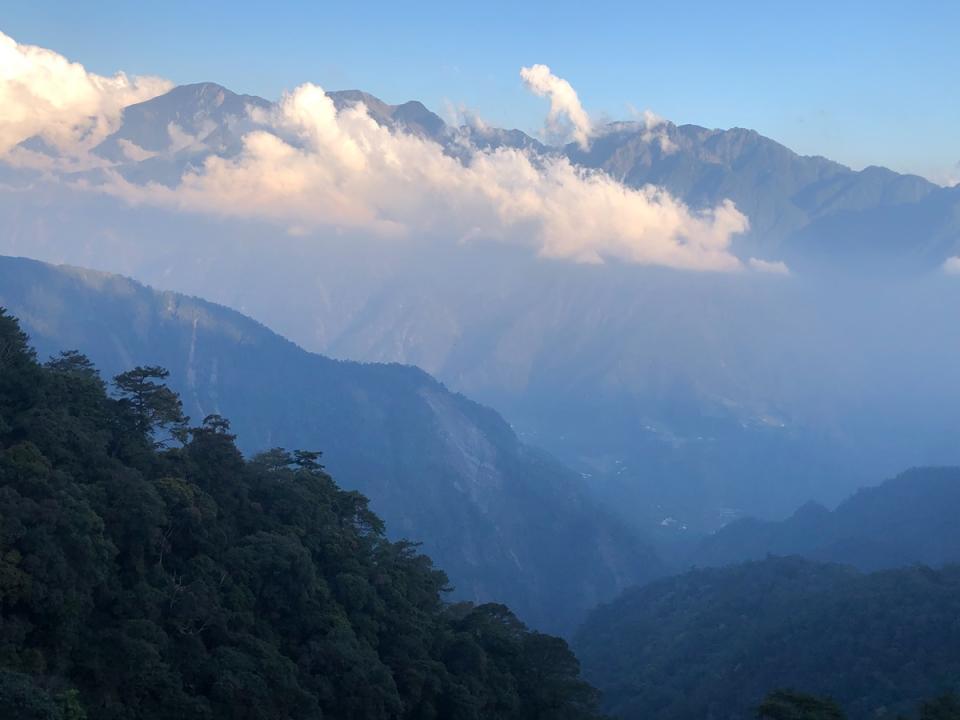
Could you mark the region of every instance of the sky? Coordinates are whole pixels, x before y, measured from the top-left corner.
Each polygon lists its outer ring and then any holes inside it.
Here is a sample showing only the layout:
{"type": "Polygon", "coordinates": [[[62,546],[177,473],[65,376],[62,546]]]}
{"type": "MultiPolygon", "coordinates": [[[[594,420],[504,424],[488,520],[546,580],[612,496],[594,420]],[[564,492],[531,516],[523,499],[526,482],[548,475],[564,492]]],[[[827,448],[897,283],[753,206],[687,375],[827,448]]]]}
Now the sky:
{"type": "Polygon", "coordinates": [[[82,3],[33,0],[29,3],[7,3],[0,15],[0,30],[21,42],[50,48],[104,76],[117,72],[158,75],[179,83],[215,81],[233,90],[274,99],[307,80],[328,89],[360,88],[393,103],[417,98],[442,115],[451,107],[467,107],[492,124],[535,132],[542,126],[546,102],[524,89],[519,68],[542,62],[573,85],[591,116],[622,120],[647,108],[675,122],[725,128],[735,126],[753,128],[803,154],[823,155],[857,168],[872,164],[920,174],[942,183],[960,180],[960,2],[824,2],[548,3],[334,3],[250,2],[82,3]]]}

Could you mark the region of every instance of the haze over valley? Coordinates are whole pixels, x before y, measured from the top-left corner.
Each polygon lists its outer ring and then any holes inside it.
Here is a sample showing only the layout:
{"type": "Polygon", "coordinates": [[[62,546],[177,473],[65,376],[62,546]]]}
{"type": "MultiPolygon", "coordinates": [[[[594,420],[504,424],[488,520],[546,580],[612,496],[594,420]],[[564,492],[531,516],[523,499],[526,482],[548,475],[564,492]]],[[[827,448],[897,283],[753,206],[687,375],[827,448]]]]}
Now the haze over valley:
{"type": "Polygon", "coordinates": [[[658,118],[600,124],[586,114],[569,85],[542,66],[524,69],[526,85],[551,99],[548,127],[574,138],[568,145],[547,145],[521,132],[492,128],[473,116],[467,125],[451,126],[415,100],[395,106],[357,91],[328,93],[305,84],[276,104],[208,83],[180,87],[124,109],[108,105],[82,140],[61,139],[57,124],[7,149],[3,253],[125,274],[156,287],[200,296],[244,311],[309,350],[344,359],[412,364],[503,413],[525,439],[558,455],[642,527],[669,519],[709,533],[735,515],[781,517],[809,499],[833,504],[856,488],[912,465],[960,463],[945,427],[957,427],[958,375],[949,350],[958,347],[955,314],[960,190],[873,167],[857,172],[822,158],[803,157],[754,132],[679,126],[658,118]]]}
{"type": "Polygon", "coordinates": [[[0,706],[25,708],[16,718],[240,717],[261,718],[719,718],[960,718],[960,646],[952,618],[960,544],[960,188],[950,173],[911,174],[802,154],[754,129],[675,123],[640,104],[619,116],[588,109],[559,62],[517,64],[512,86],[542,113],[533,126],[501,127],[467,105],[328,87],[319,76],[268,98],[248,88],[104,70],[0,33],[0,560],[0,706]],[[69,547],[81,537],[90,578],[67,572],[69,547]],[[143,669],[138,681],[119,673],[122,665],[143,669]]]}

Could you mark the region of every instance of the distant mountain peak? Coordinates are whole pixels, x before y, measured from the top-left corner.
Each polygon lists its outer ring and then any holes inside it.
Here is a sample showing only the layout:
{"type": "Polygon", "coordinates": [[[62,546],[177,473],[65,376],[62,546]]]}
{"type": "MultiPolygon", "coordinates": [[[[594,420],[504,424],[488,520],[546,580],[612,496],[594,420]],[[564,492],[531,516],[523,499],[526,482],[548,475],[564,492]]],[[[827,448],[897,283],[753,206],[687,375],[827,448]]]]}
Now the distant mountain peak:
{"type": "Polygon", "coordinates": [[[225,107],[232,112],[243,109],[246,105],[267,106],[272,103],[261,97],[236,93],[225,87],[213,82],[200,82],[176,86],[166,93],[146,101],[130,106],[125,110],[125,114],[138,109],[147,110],[177,108],[182,112],[204,110],[212,113],[218,108],[225,107]]]}
{"type": "Polygon", "coordinates": [[[216,83],[202,82],[174,87],[166,94],[124,108],[121,128],[104,140],[95,150],[98,154],[117,163],[129,159],[130,144],[147,153],[178,152],[187,143],[211,141],[211,145],[221,148],[229,144],[228,129],[230,118],[245,118],[251,107],[266,108],[271,106],[270,102],[257,96],[240,95],[216,83]]]}
{"type": "Polygon", "coordinates": [[[446,124],[440,117],[431,111],[419,101],[410,101],[397,105],[391,105],[368,93],[355,90],[331,91],[326,94],[333,100],[338,110],[360,103],[366,107],[370,115],[381,124],[391,127],[399,126],[427,137],[436,138],[445,132],[446,124]]]}
{"type": "Polygon", "coordinates": [[[179,85],[171,89],[166,95],[172,98],[191,97],[201,98],[206,97],[213,97],[220,103],[226,96],[236,96],[237,94],[225,87],[217,83],[206,81],[202,82],[179,85]]]}

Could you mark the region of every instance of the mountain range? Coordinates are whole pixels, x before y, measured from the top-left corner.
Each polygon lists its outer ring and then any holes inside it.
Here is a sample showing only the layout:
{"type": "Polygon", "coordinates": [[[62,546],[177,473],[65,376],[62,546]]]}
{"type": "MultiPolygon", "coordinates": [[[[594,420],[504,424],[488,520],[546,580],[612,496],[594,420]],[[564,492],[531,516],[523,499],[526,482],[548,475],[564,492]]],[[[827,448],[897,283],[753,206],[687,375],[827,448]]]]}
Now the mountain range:
{"type": "Polygon", "coordinates": [[[586,491],[582,478],[542,451],[524,444],[497,413],[449,390],[421,370],[408,366],[338,361],[307,352],[238,312],[194,298],[152,289],[122,277],[69,267],[55,267],[30,260],[0,257],[0,305],[17,315],[41,357],[76,348],[95,361],[107,378],[138,365],[161,365],[169,370],[171,386],[180,393],[186,411],[196,424],[211,413],[228,417],[242,449],[251,454],[278,446],[323,451],[323,461],[345,488],[363,491],[396,536],[419,541],[449,573],[456,599],[508,602],[532,626],[569,633],[588,609],[626,587],[660,574],[663,568],[647,543],[599,508],[586,491]]]}
{"type": "Polygon", "coordinates": [[[831,511],[818,503],[807,503],[788,518],[778,522],[767,522],[749,518],[737,520],[702,541],[690,560],[691,564],[702,566],[720,566],[761,559],[769,555],[800,555],[811,559],[846,564],[868,572],[916,564],[935,566],[960,562],[960,525],[955,517],[960,503],[960,468],[921,468],[907,471],[877,486],[861,489],[831,511]]]}
{"type": "MultiPolygon", "coordinates": [[[[328,92],[338,110],[361,104],[376,121],[395,130],[411,132],[439,142],[452,154],[465,139],[482,148],[513,147],[544,155],[563,154],[580,167],[602,170],[631,188],[652,185],[665,189],[694,208],[708,208],[728,198],[750,219],[750,229],[736,241],[740,255],[781,258],[792,264],[812,261],[865,260],[902,263],[908,258],[919,268],[933,268],[960,251],[960,188],[944,188],[916,175],[903,175],[875,165],[857,171],[822,157],[801,156],[757,131],[740,128],[721,130],[659,120],[653,133],[645,121],[610,122],[599,128],[587,149],[574,143],[561,147],[549,147],[521,131],[474,125],[451,126],[416,100],[393,106],[360,90],[328,92]]],[[[273,104],[257,96],[238,95],[212,82],[178,87],[164,95],[125,109],[121,127],[96,148],[96,153],[119,163],[128,176],[155,179],[159,158],[141,159],[124,154],[123,142],[153,153],[183,155],[175,137],[192,138],[198,150],[187,155],[196,166],[212,154],[228,156],[238,151],[242,135],[256,125],[248,120],[250,109],[268,110],[273,104]]]]}
{"type": "MultiPolygon", "coordinates": [[[[741,252],[778,257],[797,269],[819,260],[834,265],[838,260],[871,259],[874,263],[911,256],[920,266],[935,267],[957,250],[958,227],[950,209],[960,201],[960,191],[938,186],[918,176],[900,174],[876,165],[857,171],[822,157],[800,156],[779,143],[748,129],[713,130],[693,125],[678,126],[665,122],[660,132],[668,139],[667,152],[658,144],[647,141],[634,123],[616,123],[585,152],[572,145],[566,149],[573,159],[584,166],[600,168],[635,188],[649,183],[664,188],[696,207],[709,207],[729,197],[750,219],[751,230],[739,240],[741,252]],[[949,226],[920,252],[909,240],[911,234],[890,233],[889,218],[906,218],[921,213],[949,226]],[[881,230],[883,241],[870,246],[862,245],[863,240],[881,230]],[[900,238],[896,244],[887,242],[887,238],[900,238]],[[818,253],[809,252],[814,244],[818,253]]],[[[930,230],[915,228],[914,233],[930,230]]]]}
{"type": "MultiPolygon", "coordinates": [[[[372,13],[327,12],[328,43],[315,32],[296,48],[304,8],[244,19],[233,7],[198,44],[183,24],[142,61],[103,76],[111,52],[80,47],[93,25],[107,46],[142,40],[130,18],[110,39],[108,18],[77,13],[70,33],[21,12],[0,36],[0,720],[317,720],[321,718],[443,720],[960,720],[960,170],[936,113],[917,114],[949,81],[930,82],[931,58],[950,40],[913,7],[904,18],[806,15],[788,31],[728,6],[699,29],[675,11],[658,19],[684,29],[684,42],[663,41],[650,11],[632,35],[653,63],[628,62],[609,41],[601,83],[577,57],[531,57],[569,30],[532,8],[512,8],[517,38],[485,37],[485,50],[466,46],[484,29],[469,13],[417,13],[406,6],[372,13]],[[466,45],[432,66],[423,48],[441,36],[466,45]],[[654,82],[648,100],[671,117],[614,100],[654,82]],[[710,48],[749,34],[724,65],[710,48]],[[497,79],[505,65],[520,69],[509,86],[497,79]],[[37,44],[54,33],[68,54],[37,44]],[[353,90],[326,86],[351,74],[353,90]],[[213,64],[190,54],[207,46],[213,64]]],[[[566,42],[582,56],[589,29],[612,41],[617,18],[589,9],[600,22],[566,42]]]]}
{"type": "MultiPolygon", "coordinates": [[[[784,517],[809,499],[832,505],[865,484],[909,466],[960,463],[951,428],[960,427],[960,375],[951,358],[960,345],[952,309],[960,297],[957,281],[941,269],[960,249],[960,191],[880,168],[855,171],[823,158],[801,156],[753,131],[637,121],[600,126],[588,147],[547,145],[521,132],[473,123],[454,128],[416,101],[393,106],[358,90],[328,94],[341,111],[361,101],[377,123],[440,143],[448,155],[460,158],[464,147],[521,148],[538,162],[564,157],[586,171],[602,171],[636,189],[654,183],[698,212],[728,198],[748,217],[751,229],[733,239],[733,253],[771,263],[780,272],[696,273],[611,261],[596,266],[538,257],[514,247],[495,243],[394,241],[334,232],[287,233],[268,223],[136,204],[94,191],[103,169],[80,170],[67,183],[10,167],[0,168],[0,252],[109,271],[239,309],[307,349],[341,359],[415,364],[451,387],[503,412],[523,440],[544,448],[581,474],[599,501],[644,533],[711,532],[738,516],[784,517]]],[[[186,86],[125,110],[121,125],[95,152],[131,183],[171,185],[210,158],[229,158],[275,104],[206,83],[186,86]]]]}

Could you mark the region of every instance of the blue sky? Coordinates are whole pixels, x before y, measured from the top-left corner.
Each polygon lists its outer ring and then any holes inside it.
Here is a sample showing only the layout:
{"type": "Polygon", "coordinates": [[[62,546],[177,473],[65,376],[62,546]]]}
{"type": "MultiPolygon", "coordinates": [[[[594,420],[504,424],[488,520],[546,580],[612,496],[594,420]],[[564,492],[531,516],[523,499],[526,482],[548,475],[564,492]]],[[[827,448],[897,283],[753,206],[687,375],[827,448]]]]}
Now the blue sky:
{"type": "Polygon", "coordinates": [[[649,109],[675,122],[720,127],[751,127],[804,154],[821,154],[857,167],[880,164],[942,180],[960,173],[960,2],[867,2],[505,3],[226,3],[32,2],[8,3],[0,17],[0,29],[18,41],[51,48],[103,75],[119,70],[162,75],[178,83],[213,80],[238,91],[276,98],[283,90],[309,80],[329,89],[361,88],[392,102],[418,98],[438,112],[448,103],[468,106],[492,123],[536,131],[546,111],[546,102],[525,92],[518,73],[521,66],[542,62],[574,85],[587,109],[597,117],[629,117],[630,108],[649,109]]]}

